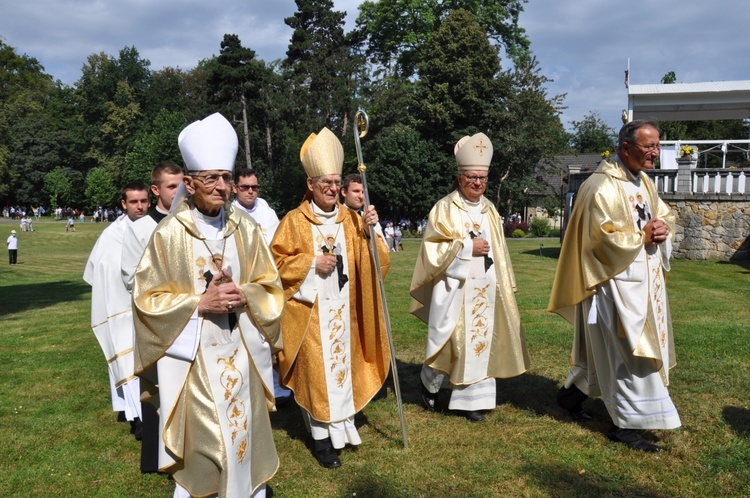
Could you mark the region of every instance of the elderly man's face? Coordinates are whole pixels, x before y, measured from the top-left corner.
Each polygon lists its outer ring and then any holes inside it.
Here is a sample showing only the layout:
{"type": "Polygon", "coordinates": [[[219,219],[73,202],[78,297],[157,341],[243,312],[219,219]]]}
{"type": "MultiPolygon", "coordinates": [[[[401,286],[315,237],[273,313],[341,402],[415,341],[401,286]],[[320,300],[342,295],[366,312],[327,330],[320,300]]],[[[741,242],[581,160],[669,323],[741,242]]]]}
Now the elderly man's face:
{"type": "Polygon", "coordinates": [[[342,194],[344,198],[344,203],[350,208],[356,210],[362,209],[364,205],[364,193],[363,184],[354,182],[350,182],[348,186],[344,191],[342,188],[342,194]]]}
{"type": "Polygon", "coordinates": [[[337,174],[325,175],[307,180],[308,185],[308,189],[312,191],[313,197],[313,202],[320,208],[326,212],[332,211],[337,203],[339,193],[341,186],[341,175],[337,174]]]}
{"type": "Polygon", "coordinates": [[[459,191],[470,201],[475,202],[483,195],[486,189],[488,175],[488,171],[469,170],[458,174],[457,177],[459,191]]]}
{"type": "Polygon", "coordinates": [[[134,221],[146,215],[149,205],[148,194],[146,190],[129,190],[125,192],[125,199],[120,201],[123,209],[131,221],[134,221]]]}
{"type": "Polygon", "coordinates": [[[638,175],[641,171],[654,169],[656,160],[660,154],[660,143],[658,130],[651,126],[647,125],[640,128],[636,131],[636,139],[634,143],[624,142],[618,154],[621,160],[628,170],[635,175],[638,175]]]}
{"type": "Polygon", "coordinates": [[[192,195],[193,201],[197,209],[202,213],[207,215],[214,216],[218,214],[220,210],[228,201],[232,182],[232,175],[230,171],[224,170],[210,170],[185,176],[183,180],[188,191],[192,195]]]}

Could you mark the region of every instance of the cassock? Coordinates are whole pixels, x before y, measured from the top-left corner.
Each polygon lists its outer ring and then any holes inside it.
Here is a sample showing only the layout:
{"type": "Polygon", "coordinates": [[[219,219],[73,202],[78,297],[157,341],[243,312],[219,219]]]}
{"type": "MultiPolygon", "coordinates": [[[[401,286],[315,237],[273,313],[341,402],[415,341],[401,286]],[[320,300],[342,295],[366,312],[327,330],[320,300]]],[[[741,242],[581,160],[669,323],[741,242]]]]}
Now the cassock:
{"type": "Polygon", "coordinates": [[[264,199],[257,197],[252,209],[248,209],[244,207],[236,200],[233,203],[236,208],[244,211],[254,219],[258,225],[267,243],[270,243],[274,235],[279,223],[279,219],[275,212],[264,199]]]}
{"type": "Polygon", "coordinates": [[[529,368],[529,359],[515,297],[516,285],[499,215],[493,205],[483,196],[474,204],[456,190],[436,203],[430,213],[412,279],[410,312],[429,325],[422,380],[429,391],[434,393],[448,384],[453,388],[449,409],[454,410],[487,410],[496,407],[494,378],[507,378],[523,374],[529,368]],[[472,257],[473,237],[482,237],[489,241],[490,253],[485,257],[472,257]]]}
{"type": "MultiPolygon", "coordinates": [[[[363,408],[381,388],[388,374],[390,357],[387,334],[377,282],[361,217],[341,204],[330,213],[324,213],[307,199],[282,219],[271,246],[281,279],[287,301],[282,318],[284,349],[278,356],[282,384],[293,390],[297,402],[307,413],[314,440],[330,437],[335,448],[341,448],[347,443],[356,445],[361,442],[353,422],[354,415],[363,408]],[[337,268],[328,277],[322,277],[315,271],[315,257],[329,253],[337,258],[337,268]]],[[[390,266],[388,251],[383,241],[378,239],[377,244],[383,277],[390,266]]]]}
{"type": "Polygon", "coordinates": [[[121,272],[123,282],[129,292],[132,292],[133,281],[138,264],[149,241],[153,232],[156,228],[159,222],[167,216],[167,213],[163,213],[154,208],[148,215],[141,218],[130,224],[125,231],[123,238],[123,242],[121,262],[121,272]]]}
{"type": "Polygon", "coordinates": [[[159,460],[160,470],[171,473],[177,483],[193,495],[247,496],[246,490],[255,490],[274,475],[279,464],[267,411],[273,407],[272,353],[280,347],[279,320],[283,306],[283,293],[273,259],[254,221],[246,214],[230,208],[213,218],[201,214],[185,199],[154,233],[136,272],[133,291],[136,338],[136,372],[147,378],[150,366],[156,365],[159,383],[161,436],[159,460]],[[232,314],[202,314],[197,311],[199,299],[217,268],[216,263],[231,272],[234,283],[244,292],[248,305],[232,314]]]}
{"type": "MultiPolygon", "coordinates": [[[[149,214],[129,224],[124,232],[122,245],[121,274],[122,280],[128,292],[132,292],[133,281],[138,264],[151,237],[159,222],[166,217],[167,213],[160,212],[156,206],[149,214]]],[[[158,458],[159,428],[158,411],[159,405],[157,393],[152,393],[146,401],[142,400],[141,406],[142,434],[142,443],[140,467],[142,472],[158,472],[158,458]]],[[[149,375],[158,383],[155,368],[149,375]]]]}
{"type": "Polygon", "coordinates": [[[132,222],[127,215],[123,214],[102,232],[90,254],[83,276],[84,281],[92,286],[91,317],[91,326],[107,361],[113,410],[124,411],[127,420],[132,421],[141,417],[140,392],[138,380],[134,373],[131,297],[121,279],[120,270],[123,236],[127,228],[132,222]]]}
{"type": "Polygon", "coordinates": [[[613,162],[604,161],[579,190],[566,232],[550,299],[548,310],[559,314],[574,325],[575,333],[572,354],[572,367],[564,387],[575,386],[588,396],[601,396],[616,427],[632,429],[672,429],[680,426],[679,416],[667,390],[670,369],[675,363],[672,327],[665,283],[665,272],[669,270],[670,239],[659,245],[644,246],[642,226],[655,216],[668,224],[670,234],[674,233],[674,217],[669,208],[658,196],[655,186],[645,172],[634,177],[616,158],[613,162]]]}

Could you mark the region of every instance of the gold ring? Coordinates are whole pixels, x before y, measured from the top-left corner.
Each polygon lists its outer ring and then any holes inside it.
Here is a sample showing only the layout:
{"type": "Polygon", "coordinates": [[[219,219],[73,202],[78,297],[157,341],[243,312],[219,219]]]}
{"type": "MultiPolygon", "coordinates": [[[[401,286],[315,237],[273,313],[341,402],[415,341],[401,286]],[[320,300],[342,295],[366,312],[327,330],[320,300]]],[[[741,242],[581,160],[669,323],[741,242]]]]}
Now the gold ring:
{"type": "Polygon", "coordinates": [[[228,302],[227,306],[229,310],[232,310],[233,308],[234,307],[232,302],[230,302],[232,301],[228,302]]]}

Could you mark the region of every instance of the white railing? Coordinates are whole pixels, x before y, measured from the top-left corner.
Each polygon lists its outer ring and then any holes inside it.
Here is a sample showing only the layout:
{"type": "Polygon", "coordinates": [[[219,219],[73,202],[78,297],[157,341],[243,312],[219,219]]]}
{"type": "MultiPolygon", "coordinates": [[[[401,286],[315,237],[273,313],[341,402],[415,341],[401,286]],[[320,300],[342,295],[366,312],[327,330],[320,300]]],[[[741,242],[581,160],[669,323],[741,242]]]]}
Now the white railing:
{"type": "Polygon", "coordinates": [[[729,168],[724,169],[695,169],[691,170],[692,178],[691,177],[692,192],[695,194],[744,194],[750,191],[748,187],[748,180],[750,177],[750,169],[746,168],[741,169],[729,168]]]}
{"type": "Polygon", "coordinates": [[[675,170],[649,170],[648,174],[654,182],[658,192],[661,194],[668,193],[675,193],[677,190],[677,176],[678,172],[675,170]]]}

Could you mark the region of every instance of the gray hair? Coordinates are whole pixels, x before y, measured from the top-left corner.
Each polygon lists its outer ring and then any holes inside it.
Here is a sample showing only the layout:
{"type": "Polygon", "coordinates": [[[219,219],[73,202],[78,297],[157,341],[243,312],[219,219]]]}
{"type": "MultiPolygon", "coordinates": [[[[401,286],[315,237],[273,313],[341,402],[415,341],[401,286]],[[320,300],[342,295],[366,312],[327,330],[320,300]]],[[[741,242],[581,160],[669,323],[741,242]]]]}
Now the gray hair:
{"type": "Polygon", "coordinates": [[[643,120],[635,120],[626,124],[620,129],[618,139],[618,149],[622,148],[624,142],[632,143],[636,143],[637,139],[637,134],[640,129],[646,126],[650,126],[656,129],[660,137],[661,135],[661,129],[655,121],[643,120]]]}

